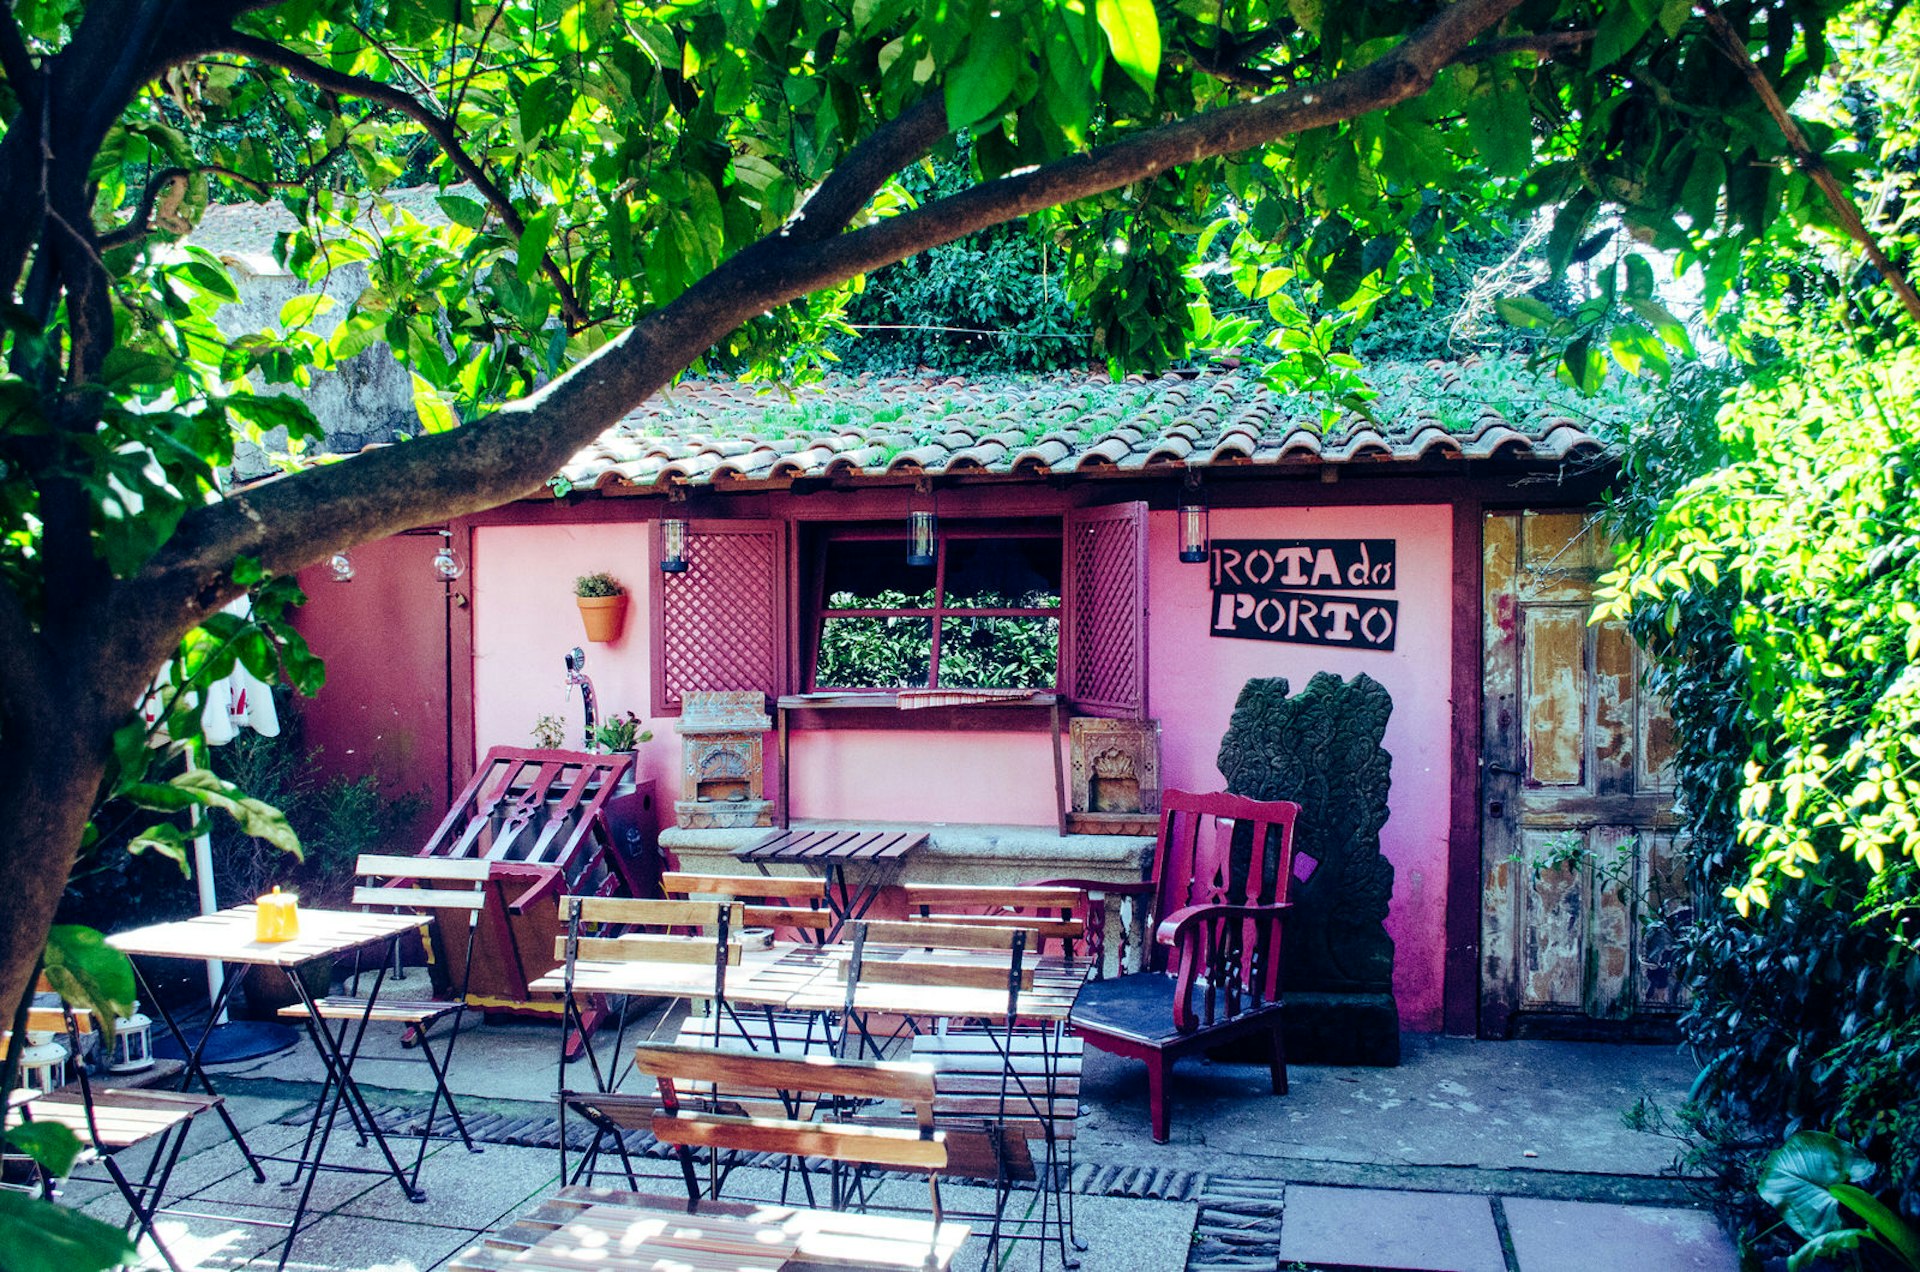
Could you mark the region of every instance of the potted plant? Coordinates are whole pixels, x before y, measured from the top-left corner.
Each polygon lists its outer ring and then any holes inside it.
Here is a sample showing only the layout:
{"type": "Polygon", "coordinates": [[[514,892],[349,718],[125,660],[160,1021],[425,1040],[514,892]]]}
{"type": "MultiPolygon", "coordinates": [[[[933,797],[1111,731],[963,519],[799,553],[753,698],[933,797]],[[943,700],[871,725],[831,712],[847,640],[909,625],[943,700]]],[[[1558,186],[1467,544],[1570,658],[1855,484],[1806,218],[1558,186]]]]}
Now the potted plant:
{"type": "Polygon", "coordinates": [[[640,720],[634,712],[613,715],[596,727],[593,737],[595,749],[610,753],[630,752],[635,750],[639,743],[650,741],[653,735],[650,730],[642,729],[640,720]]]}
{"type": "Polygon", "coordinates": [[[589,641],[603,643],[617,640],[624,620],[628,599],[625,588],[609,574],[600,572],[578,577],[575,582],[576,602],[580,611],[589,641]]]}
{"type": "Polygon", "coordinates": [[[565,725],[561,717],[556,714],[548,713],[538,716],[530,732],[536,748],[546,750],[559,750],[565,748],[565,725]]]}

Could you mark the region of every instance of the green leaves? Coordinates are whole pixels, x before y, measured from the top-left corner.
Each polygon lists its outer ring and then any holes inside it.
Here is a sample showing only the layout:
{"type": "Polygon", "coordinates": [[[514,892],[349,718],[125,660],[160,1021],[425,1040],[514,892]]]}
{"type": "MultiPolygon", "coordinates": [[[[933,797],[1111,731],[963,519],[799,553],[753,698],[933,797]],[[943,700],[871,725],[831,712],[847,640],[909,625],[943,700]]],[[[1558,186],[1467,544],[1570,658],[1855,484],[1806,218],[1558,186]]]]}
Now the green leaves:
{"type": "Polygon", "coordinates": [[[84,1147],[78,1137],[65,1124],[49,1122],[25,1122],[8,1129],[5,1140],[25,1154],[50,1174],[58,1178],[67,1178],[84,1147]]]}
{"type": "Polygon", "coordinates": [[[526,219],[524,229],[516,244],[516,268],[519,281],[524,285],[530,284],[540,272],[544,262],[544,256],[559,213],[558,206],[548,206],[526,219]]]}
{"type": "Polygon", "coordinates": [[[1517,77],[1509,69],[1488,67],[1484,69],[1466,101],[1465,112],[1470,138],[1490,171],[1502,176],[1517,176],[1527,171],[1533,155],[1533,115],[1531,99],[1517,77]]]}
{"type": "Polygon", "coordinates": [[[944,89],[948,126],[955,129],[968,128],[996,113],[1011,94],[1026,60],[1018,23],[1007,17],[994,17],[978,29],[972,37],[962,61],[949,73],[944,89]]]}
{"type": "Polygon", "coordinates": [[[123,1230],[72,1209],[12,1191],[0,1191],[0,1248],[8,1251],[9,1272],[99,1272],[135,1263],[139,1255],[123,1230]]]}
{"type": "Polygon", "coordinates": [[[90,1008],[104,1039],[111,1044],[115,1019],[132,1016],[137,990],[133,968],[126,956],[106,944],[102,934],[91,928],[75,925],[55,925],[50,931],[44,953],[44,972],[53,989],[68,1002],[90,1008]]]}
{"type": "Polygon", "coordinates": [[[1495,301],[1495,309],[1506,321],[1518,327],[1531,328],[1550,328],[1559,321],[1559,315],[1550,307],[1535,297],[1523,296],[1503,297],[1495,301]]]}
{"type": "Polygon", "coordinates": [[[1107,37],[1109,48],[1115,60],[1142,89],[1150,93],[1154,90],[1161,62],[1161,36],[1158,17],[1151,0],[1098,0],[1096,10],[1099,25],[1107,37]]]}
{"type": "Polygon", "coordinates": [[[1762,1166],[1759,1194],[1778,1209],[1791,1228],[1807,1242],[1792,1257],[1788,1266],[1796,1272],[1822,1259],[1857,1250],[1864,1239],[1873,1241],[1892,1253],[1909,1269],[1920,1269],[1920,1234],[1890,1207],[1859,1186],[1873,1176],[1874,1164],[1851,1145],[1826,1132],[1800,1131],[1788,1139],[1762,1166]],[[1868,1225],[1864,1228],[1846,1227],[1842,1208],[1868,1225]]]}
{"type": "Polygon", "coordinates": [[[1665,0],[1609,0],[1591,44],[1589,66],[1596,71],[1611,66],[1622,58],[1643,38],[1662,15],[1665,0]]]}

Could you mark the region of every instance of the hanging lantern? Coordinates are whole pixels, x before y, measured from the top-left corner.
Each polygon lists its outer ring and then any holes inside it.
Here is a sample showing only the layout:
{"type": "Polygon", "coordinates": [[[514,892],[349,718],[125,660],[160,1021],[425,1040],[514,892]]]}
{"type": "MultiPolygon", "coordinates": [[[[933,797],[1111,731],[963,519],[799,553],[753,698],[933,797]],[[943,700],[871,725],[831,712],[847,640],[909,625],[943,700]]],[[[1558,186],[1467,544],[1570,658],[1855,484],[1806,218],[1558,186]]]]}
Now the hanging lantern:
{"type": "Polygon", "coordinates": [[[908,565],[918,567],[932,567],[935,563],[935,552],[937,517],[933,511],[915,510],[910,513],[909,532],[909,545],[906,560],[908,565]]]}
{"type": "Polygon", "coordinates": [[[355,575],[355,569],[346,551],[342,550],[335,553],[331,556],[329,563],[333,581],[337,583],[347,583],[352,581],[355,575]]]}
{"type": "Polygon", "coordinates": [[[465,565],[452,545],[450,539],[437,550],[432,562],[432,567],[437,577],[444,582],[452,582],[464,575],[465,565]]]}
{"type": "Polygon", "coordinates": [[[933,567],[936,562],[937,520],[937,502],[929,477],[920,477],[909,500],[909,541],[906,563],[913,567],[933,567]],[[926,507],[914,507],[922,495],[926,498],[926,507]]]}
{"type": "Polygon", "coordinates": [[[1196,481],[1183,488],[1178,509],[1179,547],[1178,559],[1184,563],[1205,563],[1209,556],[1210,526],[1210,510],[1202,489],[1196,481]]]}
{"type": "Polygon", "coordinates": [[[660,568],[663,573],[674,574],[686,572],[688,565],[686,557],[687,521],[679,518],[665,518],[661,523],[663,545],[660,568]]]}
{"type": "Polygon", "coordinates": [[[27,1046],[22,1049],[19,1057],[21,1086],[48,1094],[66,1084],[69,1048],[52,1033],[29,1031],[27,1035],[27,1046]]]}
{"type": "Polygon", "coordinates": [[[116,1018],[114,1043],[106,1064],[107,1071],[115,1073],[135,1072],[151,1068],[155,1062],[151,1047],[152,1019],[138,1010],[138,1002],[131,1017],[116,1018]]]}

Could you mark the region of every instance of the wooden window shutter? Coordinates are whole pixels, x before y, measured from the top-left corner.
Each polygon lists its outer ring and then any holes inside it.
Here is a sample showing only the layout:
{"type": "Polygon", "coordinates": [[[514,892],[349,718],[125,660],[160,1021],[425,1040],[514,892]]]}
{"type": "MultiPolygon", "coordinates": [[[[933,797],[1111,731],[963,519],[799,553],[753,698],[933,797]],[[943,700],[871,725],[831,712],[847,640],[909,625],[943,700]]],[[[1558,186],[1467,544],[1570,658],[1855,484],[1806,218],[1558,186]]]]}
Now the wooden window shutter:
{"type": "Polygon", "coordinates": [[[1062,655],[1062,681],[1072,706],[1083,714],[1132,719],[1146,718],[1147,706],[1147,509],[1143,502],[1071,510],[1067,518],[1065,554],[1065,625],[1062,655]]]}
{"type": "MultiPolygon", "coordinates": [[[[654,714],[679,714],[682,693],[690,690],[759,690],[773,697],[782,693],[784,674],[786,526],[782,521],[691,522],[686,539],[686,572],[660,575],[653,594],[654,714]]],[[[661,542],[656,525],[653,558],[659,560],[661,542]]]]}

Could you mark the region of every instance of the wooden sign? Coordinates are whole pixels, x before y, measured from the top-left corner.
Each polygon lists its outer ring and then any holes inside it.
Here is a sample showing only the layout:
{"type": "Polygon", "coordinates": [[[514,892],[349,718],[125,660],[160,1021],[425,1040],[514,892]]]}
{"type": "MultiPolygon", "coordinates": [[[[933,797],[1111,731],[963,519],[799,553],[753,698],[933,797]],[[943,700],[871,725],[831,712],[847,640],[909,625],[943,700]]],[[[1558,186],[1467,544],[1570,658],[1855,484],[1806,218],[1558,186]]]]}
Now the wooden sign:
{"type": "Polygon", "coordinates": [[[1334,592],[1375,592],[1391,590],[1396,582],[1396,541],[1389,539],[1345,540],[1216,540],[1211,546],[1212,603],[1209,632],[1214,636],[1390,651],[1394,648],[1398,622],[1397,601],[1380,597],[1339,595],[1334,592]]]}
{"type": "Polygon", "coordinates": [[[1215,540],[1211,545],[1212,586],[1216,590],[1266,589],[1391,591],[1396,585],[1396,541],[1391,539],[1361,539],[1353,540],[1215,540]]]}

